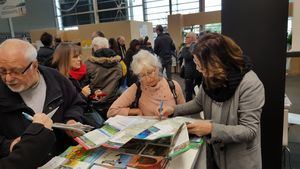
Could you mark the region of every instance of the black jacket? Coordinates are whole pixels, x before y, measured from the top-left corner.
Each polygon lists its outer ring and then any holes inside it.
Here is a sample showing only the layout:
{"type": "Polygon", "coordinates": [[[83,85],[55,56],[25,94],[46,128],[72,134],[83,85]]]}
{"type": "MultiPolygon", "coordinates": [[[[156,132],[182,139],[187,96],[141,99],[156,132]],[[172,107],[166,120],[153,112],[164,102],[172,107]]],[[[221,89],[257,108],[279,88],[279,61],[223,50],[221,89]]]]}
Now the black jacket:
{"type": "Polygon", "coordinates": [[[55,137],[54,133],[50,130],[46,128],[41,124],[35,123],[33,123],[27,128],[21,137],[21,141],[19,143],[14,146],[13,150],[7,157],[0,159],[0,169],[34,169],[42,165],[42,162],[45,158],[53,145],[55,142],[55,137]]]}
{"type": "MultiPolygon", "coordinates": [[[[52,118],[53,122],[60,122],[64,123],[69,120],[73,119],[80,122],[82,121],[82,114],[83,112],[82,105],[85,105],[85,102],[80,96],[71,82],[60,74],[59,72],[53,69],[42,66],[39,66],[39,71],[43,76],[45,80],[47,86],[46,95],[44,106],[43,113],[47,114],[59,107],[55,113],[52,118]]],[[[0,117],[0,157],[4,157],[8,155],[9,151],[9,147],[12,141],[16,138],[22,135],[26,128],[31,124],[28,120],[23,117],[22,112],[26,112],[32,115],[34,114],[32,109],[26,106],[26,105],[19,94],[11,91],[4,83],[1,79],[0,82],[0,117]]],[[[73,139],[66,135],[64,131],[58,129],[56,130],[54,129],[56,136],[57,141],[49,154],[49,159],[54,155],[58,155],[73,143],[73,139]]]]}
{"type": "Polygon", "coordinates": [[[37,55],[37,59],[39,64],[45,66],[51,66],[52,58],[54,51],[54,49],[49,47],[42,47],[38,50],[37,55]]]}
{"type": "Polygon", "coordinates": [[[127,71],[126,77],[127,79],[127,86],[130,86],[138,80],[138,77],[135,75],[134,74],[132,70],[131,69],[131,65],[133,58],[133,56],[139,51],[137,50],[138,51],[133,51],[133,50],[129,48],[126,53],[126,57],[124,59],[125,65],[126,63],[127,71]]]}
{"type": "Polygon", "coordinates": [[[196,70],[196,65],[193,60],[193,56],[191,52],[190,53],[190,48],[185,46],[184,46],[181,51],[181,56],[184,60],[184,71],[185,79],[191,79],[196,78],[196,75],[200,73],[196,70]]]}
{"type": "Polygon", "coordinates": [[[155,40],[154,45],[154,53],[158,55],[162,61],[165,60],[170,60],[172,57],[172,55],[175,55],[175,49],[176,49],[174,44],[173,41],[170,36],[164,33],[160,33],[155,40]]]}

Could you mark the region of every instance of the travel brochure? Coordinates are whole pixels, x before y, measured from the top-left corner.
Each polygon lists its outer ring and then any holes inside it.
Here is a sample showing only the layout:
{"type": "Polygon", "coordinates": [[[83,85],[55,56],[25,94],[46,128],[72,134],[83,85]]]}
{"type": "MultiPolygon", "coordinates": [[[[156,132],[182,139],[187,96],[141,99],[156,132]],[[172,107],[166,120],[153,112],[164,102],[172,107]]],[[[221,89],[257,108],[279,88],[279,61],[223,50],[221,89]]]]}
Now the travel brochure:
{"type": "Polygon", "coordinates": [[[186,125],[186,122],[190,122],[194,119],[182,117],[178,117],[161,120],[156,119],[152,117],[134,116],[115,116],[106,121],[103,127],[94,130],[85,134],[85,135],[75,138],[79,145],[70,147],[63,153],[59,156],[55,157],[40,169],[45,169],[50,166],[50,168],[61,168],[66,169],[75,168],[79,169],[90,168],[96,169],[105,168],[145,168],[149,169],[153,168],[167,168],[169,160],[176,158],[179,155],[192,148],[197,148],[202,144],[203,140],[197,136],[197,138],[189,136],[186,125]]]}

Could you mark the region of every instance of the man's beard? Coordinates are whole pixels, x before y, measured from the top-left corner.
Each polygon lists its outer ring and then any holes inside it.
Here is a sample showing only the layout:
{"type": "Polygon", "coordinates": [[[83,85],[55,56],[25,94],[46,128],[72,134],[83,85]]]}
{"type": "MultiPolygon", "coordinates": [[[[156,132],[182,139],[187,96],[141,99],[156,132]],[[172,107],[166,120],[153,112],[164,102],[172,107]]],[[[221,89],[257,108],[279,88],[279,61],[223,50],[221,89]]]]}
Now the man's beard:
{"type": "MultiPolygon", "coordinates": [[[[18,92],[18,93],[26,90],[28,88],[24,85],[21,85],[17,87],[12,86],[9,84],[7,84],[7,86],[10,90],[14,92],[18,92]]],[[[17,81],[13,81],[12,84],[16,84],[19,82],[17,81]]]]}

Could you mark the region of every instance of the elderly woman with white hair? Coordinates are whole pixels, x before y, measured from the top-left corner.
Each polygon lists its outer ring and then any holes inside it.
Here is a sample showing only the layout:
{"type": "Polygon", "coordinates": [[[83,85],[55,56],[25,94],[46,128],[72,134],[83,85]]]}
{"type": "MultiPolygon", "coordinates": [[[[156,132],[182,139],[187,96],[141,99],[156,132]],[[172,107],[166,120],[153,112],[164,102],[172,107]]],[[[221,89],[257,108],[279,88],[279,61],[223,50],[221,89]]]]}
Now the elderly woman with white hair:
{"type": "Polygon", "coordinates": [[[109,49],[109,44],[107,39],[103,37],[95,37],[92,42],[92,47],[93,45],[94,52],[93,56],[90,56],[86,62],[87,68],[87,74],[90,80],[90,88],[93,94],[95,90],[100,90],[107,96],[99,98],[98,102],[92,105],[98,110],[103,118],[106,119],[107,110],[110,106],[118,97],[117,92],[120,85],[120,81],[122,77],[122,69],[120,63],[121,57],[116,54],[113,50],[109,49]]]}
{"type": "Polygon", "coordinates": [[[147,116],[154,116],[157,108],[161,103],[164,105],[175,106],[177,102],[177,104],[181,104],[185,102],[181,87],[176,81],[167,81],[167,79],[163,77],[161,73],[160,74],[161,65],[157,57],[145,50],[141,50],[134,56],[131,64],[131,68],[134,74],[138,75],[139,81],[133,84],[113,103],[108,112],[107,116],[110,117],[117,115],[134,116],[138,115],[147,116]],[[134,106],[135,101],[137,104],[134,106]]]}

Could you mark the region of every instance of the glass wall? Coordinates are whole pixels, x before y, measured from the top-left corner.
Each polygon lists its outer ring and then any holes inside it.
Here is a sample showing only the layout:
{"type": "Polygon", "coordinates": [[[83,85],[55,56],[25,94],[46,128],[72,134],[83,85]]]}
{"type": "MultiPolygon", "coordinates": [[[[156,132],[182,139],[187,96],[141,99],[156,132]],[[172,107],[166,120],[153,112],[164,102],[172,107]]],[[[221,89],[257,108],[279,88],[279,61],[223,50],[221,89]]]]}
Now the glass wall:
{"type": "MultiPolygon", "coordinates": [[[[128,20],[147,21],[152,22],[154,27],[159,24],[165,27],[167,26],[167,19],[168,15],[173,14],[183,14],[196,13],[200,11],[200,4],[199,0],[97,0],[97,6],[98,10],[99,22],[107,22],[123,20],[128,20]]],[[[93,0],[55,0],[56,12],[58,27],[61,29],[65,29],[71,27],[77,26],[83,24],[88,24],[95,23],[93,4],[93,0]]],[[[215,11],[221,9],[221,0],[205,0],[205,11],[215,11]]],[[[210,29],[219,29],[217,28],[211,28],[217,25],[209,25],[210,29]]]]}

